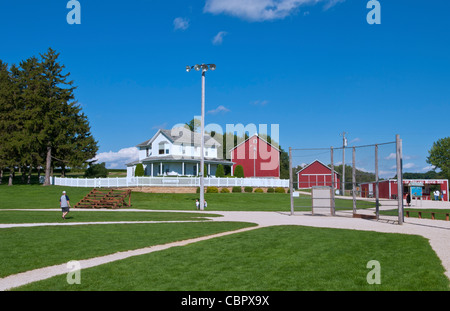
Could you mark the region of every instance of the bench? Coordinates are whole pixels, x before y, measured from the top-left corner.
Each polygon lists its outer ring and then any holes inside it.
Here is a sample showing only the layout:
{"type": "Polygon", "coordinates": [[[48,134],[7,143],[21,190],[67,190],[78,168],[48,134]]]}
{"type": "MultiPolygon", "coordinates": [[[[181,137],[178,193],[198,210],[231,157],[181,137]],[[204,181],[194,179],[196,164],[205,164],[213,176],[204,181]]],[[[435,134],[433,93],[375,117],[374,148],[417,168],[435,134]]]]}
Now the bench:
{"type": "Polygon", "coordinates": [[[445,215],[445,219],[446,221],[450,221],[450,212],[438,212],[434,211],[418,210],[405,210],[406,216],[406,217],[410,217],[410,213],[418,213],[419,220],[420,219],[422,219],[422,213],[426,213],[431,214],[431,219],[434,220],[436,219],[436,214],[438,214],[445,215]]]}

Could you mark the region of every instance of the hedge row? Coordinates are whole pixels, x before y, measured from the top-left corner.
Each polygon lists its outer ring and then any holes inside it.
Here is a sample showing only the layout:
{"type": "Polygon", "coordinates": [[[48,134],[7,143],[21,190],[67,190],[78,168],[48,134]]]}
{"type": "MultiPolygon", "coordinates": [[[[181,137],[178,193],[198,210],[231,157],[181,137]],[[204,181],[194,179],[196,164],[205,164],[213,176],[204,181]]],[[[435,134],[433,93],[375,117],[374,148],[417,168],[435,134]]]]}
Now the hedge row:
{"type": "MultiPolygon", "coordinates": [[[[260,188],[257,188],[253,190],[253,187],[251,187],[247,186],[243,188],[239,186],[233,186],[231,192],[236,193],[240,193],[244,191],[244,192],[249,193],[255,192],[256,193],[264,193],[264,190],[260,188]]],[[[208,186],[206,189],[206,193],[230,193],[230,190],[227,188],[223,188],[219,191],[218,187],[212,186],[208,186]]],[[[267,193],[285,193],[289,193],[289,188],[286,192],[284,188],[282,187],[278,187],[274,188],[269,188],[267,189],[267,193]]],[[[200,193],[200,187],[197,187],[197,193],[200,193]]]]}

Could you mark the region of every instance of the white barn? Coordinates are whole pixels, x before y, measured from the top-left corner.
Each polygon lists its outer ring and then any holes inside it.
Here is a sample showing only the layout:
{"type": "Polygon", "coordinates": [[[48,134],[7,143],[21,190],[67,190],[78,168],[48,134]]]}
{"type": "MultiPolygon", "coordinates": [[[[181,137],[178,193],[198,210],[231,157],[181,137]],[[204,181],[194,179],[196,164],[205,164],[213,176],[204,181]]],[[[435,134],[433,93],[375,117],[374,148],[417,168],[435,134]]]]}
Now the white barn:
{"type": "MultiPolygon", "coordinates": [[[[139,150],[139,160],[127,164],[127,177],[133,177],[137,164],[142,163],[144,168],[145,176],[198,176],[200,172],[201,150],[201,134],[191,131],[184,127],[177,127],[170,130],[161,129],[150,139],[136,146],[139,150]]],[[[205,133],[204,159],[208,176],[214,176],[218,165],[231,166],[233,163],[218,157],[218,149],[221,145],[218,141],[205,133]]]]}

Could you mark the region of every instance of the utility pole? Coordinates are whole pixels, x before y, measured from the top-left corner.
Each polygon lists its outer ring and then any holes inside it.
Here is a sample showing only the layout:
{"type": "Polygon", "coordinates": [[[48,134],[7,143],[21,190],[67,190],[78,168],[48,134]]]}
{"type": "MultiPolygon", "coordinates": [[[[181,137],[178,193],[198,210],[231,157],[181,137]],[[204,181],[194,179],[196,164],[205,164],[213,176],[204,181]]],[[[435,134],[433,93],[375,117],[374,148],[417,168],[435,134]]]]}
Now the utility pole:
{"type": "Polygon", "coordinates": [[[347,140],[345,136],[345,135],[349,133],[346,133],[345,131],[341,134],[343,137],[343,151],[342,166],[343,170],[342,171],[342,181],[341,194],[344,195],[345,195],[345,148],[347,145],[347,140]]]}

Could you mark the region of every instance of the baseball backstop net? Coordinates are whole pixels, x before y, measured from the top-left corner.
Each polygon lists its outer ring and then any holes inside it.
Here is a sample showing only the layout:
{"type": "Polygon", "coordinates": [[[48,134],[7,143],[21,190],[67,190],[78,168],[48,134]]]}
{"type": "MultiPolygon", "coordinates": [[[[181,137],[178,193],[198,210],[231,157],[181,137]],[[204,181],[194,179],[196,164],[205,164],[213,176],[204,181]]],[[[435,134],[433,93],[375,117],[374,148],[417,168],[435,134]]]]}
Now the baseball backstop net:
{"type": "Polygon", "coordinates": [[[400,138],[397,134],[394,141],[367,145],[320,148],[289,148],[291,211],[291,215],[298,214],[345,216],[386,220],[403,224],[403,193],[402,170],[402,143],[400,138]],[[392,188],[386,190],[385,184],[395,184],[396,189],[392,188]]]}

